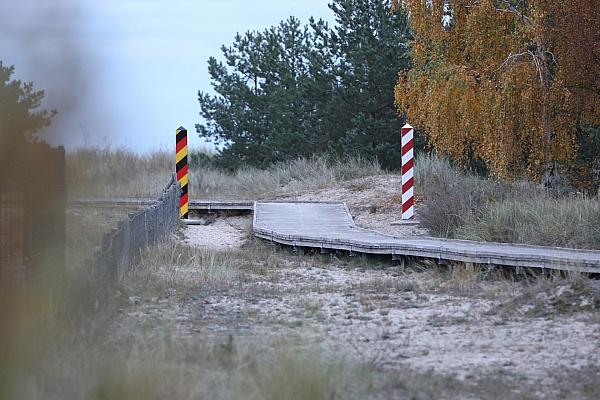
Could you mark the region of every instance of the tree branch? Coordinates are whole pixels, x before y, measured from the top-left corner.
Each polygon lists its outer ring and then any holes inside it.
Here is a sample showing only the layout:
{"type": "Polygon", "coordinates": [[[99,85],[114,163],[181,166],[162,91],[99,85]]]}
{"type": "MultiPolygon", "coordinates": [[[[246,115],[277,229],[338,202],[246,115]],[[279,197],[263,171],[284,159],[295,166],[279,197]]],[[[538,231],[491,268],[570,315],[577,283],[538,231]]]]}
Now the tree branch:
{"type": "Polygon", "coordinates": [[[518,53],[515,54],[511,53],[509,55],[506,59],[498,68],[493,71],[494,73],[505,67],[509,63],[515,59],[520,58],[529,54],[530,54],[529,50],[524,52],[518,53]]]}
{"type": "MultiPolygon", "coordinates": [[[[544,86],[543,73],[542,65],[541,61],[538,56],[531,51],[532,50],[528,50],[523,52],[514,54],[510,53],[506,60],[496,69],[493,71],[494,73],[507,66],[509,63],[525,56],[531,57],[533,63],[539,76],[541,86],[544,86]]],[[[553,57],[553,61],[556,62],[552,53],[548,51],[553,57]]]]}
{"type": "Polygon", "coordinates": [[[506,0],[500,0],[500,3],[504,5],[507,8],[503,9],[497,9],[498,11],[503,10],[505,10],[505,12],[509,12],[514,14],[521,20],[525,23],[531,26],[531,22],[530,18],[521,12],[510,3],[510,1],[506,0]]]}

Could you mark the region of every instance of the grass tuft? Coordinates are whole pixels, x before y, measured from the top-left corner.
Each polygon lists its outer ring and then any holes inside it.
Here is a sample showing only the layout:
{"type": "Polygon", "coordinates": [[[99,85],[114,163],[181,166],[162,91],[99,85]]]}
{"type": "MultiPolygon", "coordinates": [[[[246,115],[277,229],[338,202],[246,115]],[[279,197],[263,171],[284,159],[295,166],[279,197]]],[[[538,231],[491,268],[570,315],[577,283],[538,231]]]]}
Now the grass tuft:
{"type": "Polygon", "coordinates": [[[415,172],[417,187],[417,194],[425,199],[423,206],[418,209],[421,225],[437,236],[472,240],[530,244],[593,249],[600,249],[600,198],[551,192],[538,185],[528,182],[503,182],[457,171],[446,161],[423,155],[417,161],[415,172]]]}
{"type": "Polygon", "coordinates": [[[478,214],[471,214],[466,217],[463,225],[456,229],[456,237],[475,240],[500,242],[521,243],[577,248],[600,249],[600,203],[597,199],[580,197],[554,198],[547,196],[537,196],[539,197],[520,200],[507,200],[489,205],[485,210],[478,214]]]}

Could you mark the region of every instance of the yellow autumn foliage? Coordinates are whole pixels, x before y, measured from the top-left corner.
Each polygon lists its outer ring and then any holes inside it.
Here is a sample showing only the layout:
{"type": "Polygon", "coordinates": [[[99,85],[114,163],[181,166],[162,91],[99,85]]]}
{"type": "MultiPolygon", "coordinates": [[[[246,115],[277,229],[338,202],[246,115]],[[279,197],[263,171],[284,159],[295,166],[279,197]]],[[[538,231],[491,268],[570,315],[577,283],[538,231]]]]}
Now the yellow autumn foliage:
{"type": "Polygon", "coordinates": [[[577,151],[576,136],[578,125],[583,121],[597,123],[600,119],[600,102],[598,84],[600,14],[594,0],[568,1],[548,0],[527,2],[495,0],[455,0],[449,1],[405,0],[403,5],[409,9],[414,41],[412,52],[414,66],[411,70],[401,71],[395,94],[399,113],[407,113],[409,121],[427,135],[430,145],[439,153],[450,157],[464,166],[472,158],[483,160],[493,175],[505,178],[527,175],[533,178],[540,178],[556,163],[565,163],[573,159],[577,151]],[[578,14],[592,13],[584,20],[590,25],[582,28],[570,12],[578,14]],[[450,10],[452,15],[450,24],[442,25],[442,19],[450,10]]]}

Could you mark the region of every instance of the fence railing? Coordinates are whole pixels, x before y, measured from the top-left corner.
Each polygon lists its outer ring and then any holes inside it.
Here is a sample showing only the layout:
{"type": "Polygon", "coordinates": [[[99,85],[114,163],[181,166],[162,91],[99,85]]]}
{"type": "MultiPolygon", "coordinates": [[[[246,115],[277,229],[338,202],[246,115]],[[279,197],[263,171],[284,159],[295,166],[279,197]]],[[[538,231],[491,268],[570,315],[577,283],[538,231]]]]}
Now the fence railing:
{"type": "Polygon", "coordinates": [[[127,218],[120,221],[117,227],[104,235],[100,249],[90,262],[90,269],[95,280],[104,280],[117,281],[127,272],[131,270],[139,261],[143,250],[167,238],[178,225],[180,220],[179,211],[179,202],[181,190],[176,177],[172,176],[170,181],[158,199],[151,205],[139,211],[129,214],[127,218]]]}

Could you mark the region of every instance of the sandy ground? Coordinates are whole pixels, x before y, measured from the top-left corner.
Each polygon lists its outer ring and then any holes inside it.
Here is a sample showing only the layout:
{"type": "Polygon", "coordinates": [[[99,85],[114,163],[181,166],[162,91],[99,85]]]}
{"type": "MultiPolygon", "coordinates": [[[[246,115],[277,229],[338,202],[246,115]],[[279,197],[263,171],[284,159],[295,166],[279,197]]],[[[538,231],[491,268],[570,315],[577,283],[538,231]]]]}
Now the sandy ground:
{"type": "MultiPolygon", "coordinates": [[[[473,276],[452,276],[434,271],[401,270],[399,266],[389,263],[386,268],[371,268],[367,259],[348,261],[334,256],[313,258],[282,250],[277,253],[284,261],[263,270],[244,273],[243,278],[217,290],[206,290],[199,286],[189,295],[135,301],[124,311],[122,323],[128,333],[149,325],[170,326],[180,340],[192,340],[196,335],[223,340],[231,335],[240,341],[270,338],[303,347],[318,347],[330,357],[350,357],[362,362],[369,362],[386,371],[395,371],[407,368],[421,372],[430,371],[467,380],[501,376],[514,384],[515,395],[526,385],[535,398],[555,398],[564,381],[561,377],[586,374],[586,380],[600,381],[600,314],[598,299],[567,284],[530,294],[527,285],[507,279],[476,280],[473,276]]],[[[419,227],[389,225],[400,215],[395,197],[399,183],[388,177],[374,177],[351,182],[339,188],[295,194],[288,199],[342,201],[347,203],[358,225],[397,235],[425,234],[419,227]]],[[[204,226],[184,227],[185,243],[216,250],[237,249],[248,239],[249,216],[220,217],[204,226]]],[[[193,282],[194,266],[186,273],[193,282]]]]}
{"type": "MultiPolygon", "coordinates": [[[[344,183],[338,187],[312,191],[299,192],[275,198],[279,200],[302,201],[322,201],[343,202],[347,204],[356,224],[361,227],[375,230],[383,233],[398,236],[424,235],[428,232],[417,225],[392,225],[392,223],[400,221],[401,209],[400,200],[398,189],[401,185],[399,177],[395,175],[385,175],[358,179],[344,183]]],[[[251,228],[251,218],[240,216],[214,219],[209,216],[196,216],[204,225],[187,226],[185,230],[186,243],[201,246],[208,246],[219,249],[231,249],[238,248],[243,242],[251,228]]],[[[416,207],[418,211],[419,202],[416,207]]]]}
{"type": "Polygon", "coordinates": [[[333,357],[339,354],[355,357],[357,361],[371,362],[384,369],[393,370],[408,367],[421,371],[431,370],[465,379],[501,372],[544,388],[543,393],[552,390],[555,378],[563,373],[600,365],[600,318],[597,310],[585,309],[590,300],[584,295],[569,298],[574,307],[583,306],[581,312],[565,315],[557,314],[549,294],[544,304],[546,316],[530,316],[526,313],[534,307],[534,301],[525,301],[509,316],[501,315],[502,306],[522,290],[519,285],[503,281],[481,284],[464,294],[458,294],[431,283],[437,279],[427,272],[409,274],[401,273],[397,267],[380,270],[338,267],[335,261],[329,266],[317,266],[292,259],[287,265],[245,278],[245,284],[192,298],[183,303],[174,298],[155,304],[143,303],[128,311],[128,324],[147,326],[149,321],[154,320],[174,326],[177,337],[190,339],[195,335],[220,339],[230,336],[245,339],[272,337],[276,340],[292,341],[301,346],[319,345],[333,357]]]}
{"type": "MultiPolygon", "coordinates": [[[[408,225],[395,226],[390,224],[401,220],[401,178],[396,175],[383,175],[363,178],[345,182],[336,187],[313,191],[300,192],[278,197],[277,200],[320,201],[329,201],[346,203],[357,225],[364,228],[374,229],[380,232],[396,236],[425,235],[427,232],[418,226],[408,225]]],[[[417,198],[415,207],[417,220],[420,200],[417,198]]]]}
{"type": "Polygon", "coordinates": [[[211,217],[196,218],[206,225],[190,225],[185,227],[183,231],[184,235],[184,242],[191,245],[210,248],[219,250],[236,249],[240,248],[248,236],[251,229],[252,219],[247,216],[237,216],[216,218],[216,214],[211,217]]]}

